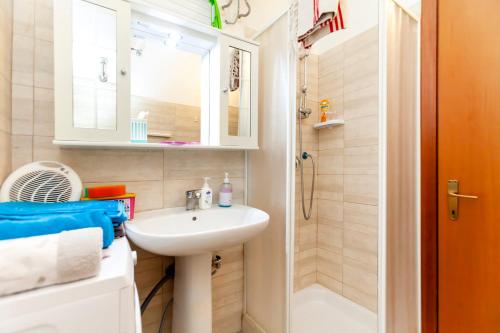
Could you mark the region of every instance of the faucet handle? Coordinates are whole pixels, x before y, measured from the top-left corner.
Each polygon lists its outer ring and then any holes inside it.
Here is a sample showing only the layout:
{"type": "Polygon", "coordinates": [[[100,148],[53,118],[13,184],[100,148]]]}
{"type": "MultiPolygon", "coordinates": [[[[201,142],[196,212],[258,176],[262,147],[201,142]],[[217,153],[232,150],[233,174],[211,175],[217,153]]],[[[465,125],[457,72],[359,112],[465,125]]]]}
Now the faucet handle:
{"type": "Polygon", "coordinates": [[[201,194],[199,189],[194,189],[196,190],[190,190],[186,191],[186,198],[190,199],[197,198],[195,199],[199,199],[201,198],[201,194]]]}

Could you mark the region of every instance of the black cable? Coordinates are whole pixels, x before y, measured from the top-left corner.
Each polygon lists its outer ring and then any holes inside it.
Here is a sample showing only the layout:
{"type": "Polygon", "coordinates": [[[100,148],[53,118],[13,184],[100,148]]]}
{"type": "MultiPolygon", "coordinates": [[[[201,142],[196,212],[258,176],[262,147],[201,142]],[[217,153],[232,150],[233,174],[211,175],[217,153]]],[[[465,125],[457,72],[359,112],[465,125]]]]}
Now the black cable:
{"type": "Polygon", "coordinates": [[[141,315],[143,315],[147,308],[149,304],[156,294],[168,280],[173,279],[175,274],[175,266],[174,264],[170,264],[165,270],[165,274],[162,278],[154,287],[148,295],[141,305],[141,315]]]}
{"type": "Polygon", "coordinates": [[[165,327],[164,327],[166,322],[167,312],[169,308],[173,303],[173,297],[167,304],[164,309],[162,316],[160,325],[158,333],[164,333],[165,331],[165,327]]]}

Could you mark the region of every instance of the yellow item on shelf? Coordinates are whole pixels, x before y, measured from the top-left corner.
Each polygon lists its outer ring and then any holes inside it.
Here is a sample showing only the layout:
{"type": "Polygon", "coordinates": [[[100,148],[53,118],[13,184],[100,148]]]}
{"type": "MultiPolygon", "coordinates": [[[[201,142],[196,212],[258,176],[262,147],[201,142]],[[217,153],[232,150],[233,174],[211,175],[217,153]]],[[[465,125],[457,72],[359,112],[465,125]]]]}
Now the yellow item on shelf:
{"type": "Polygon", "coordinates": [[[320,121],[322,122],[326,122],[327,120],[327,114],[329,110],[330,106],[330,101],[325,99],[320,102],[320,106],[321,116],[320,121]]]}

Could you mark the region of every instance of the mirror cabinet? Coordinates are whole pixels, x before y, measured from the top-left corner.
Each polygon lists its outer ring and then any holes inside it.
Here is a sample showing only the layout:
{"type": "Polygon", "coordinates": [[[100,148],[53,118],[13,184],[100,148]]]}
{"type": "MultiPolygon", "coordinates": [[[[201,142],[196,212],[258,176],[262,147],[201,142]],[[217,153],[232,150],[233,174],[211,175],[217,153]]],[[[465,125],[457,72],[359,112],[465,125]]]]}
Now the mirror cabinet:
{"type": "Polygon", "coordinates": [[[54,0],[55,17],[59,18],[54,23],[55,119],[55,143],[62,145],[92,145],[98,143],[102,146],[165,147],[177,145],[196,147],[229,147],[245,149],[258,149],[258,43],[230,35],[216,29],[172,15],[156,5],[148,5],[147,1],[131,0],[54,0]]]}

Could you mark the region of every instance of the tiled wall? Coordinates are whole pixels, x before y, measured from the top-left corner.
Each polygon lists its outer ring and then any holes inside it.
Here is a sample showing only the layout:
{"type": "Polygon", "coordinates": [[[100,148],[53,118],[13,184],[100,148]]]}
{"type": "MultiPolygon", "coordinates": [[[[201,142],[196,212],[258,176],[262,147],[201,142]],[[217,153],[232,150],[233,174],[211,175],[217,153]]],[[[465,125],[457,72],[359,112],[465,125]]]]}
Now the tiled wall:
{"type": "Polygon", "coordinates": [[[148,122],[148,131],[165,132],[171,133],[172,136],[168,138],[149,137],[149,140],[155,142],[168,140],[183,141],[200,141],[200,108],[195,106],[172,103],[139,96],[132,96],[131,101],[131,116],[135,119],[140,111],[149,111],[148,122]]]}
{"type": "MultiPolygon", "coordinates": [[[[200,108],[196,106],[172,103],[139,96],[132,96],[131,101],[131,116],[135,118],[142,111],[149,111],[148,124],[148,130],[158,132],[167,132],[173,135],[168,139],[149,136],[149,142],[160,142],[165,140],[186,141],[200,141],[200,108]]],[[[228,133],[234,136],[238,136],[239,114],[239,107],[229,106],[228,133]]]]}
{"type": "MultiPolygon", "coordinates": [[[[320,55],[316,65],[310,60],[310,76],[316,75],[316,84],[310,82],[309,86],[312,92],[316,91],[318,95],[310,94],[314,113],[304,124],[304,148],[316,157],[318,167],[315,214],[308,223],[301,218],[298,168],[296,179],[296,238],[295,253],[296,261],[295,290],[316,282],[373,311],[377,312],[377,263],[378,167],[378,28],[375,27],[320,55]],[[337,117],[345,119],[345,125],[327,129],[313,130],[311,124],[318,121],[318,101],[329,98],[337,117]]],[[[310,184],[310,167],[307,171],[306,184],[310,184]]]]}
{"type": "MultiPolygon", "coordinates": [[[[309,220],[305,219],[302,212],[300,172],[300,168],[296,167],[295,215],[296,213],[295,221],[296,225],[295,230],[295,276],[294,289],[297,291],[306,287],[316,282],[317,278],[317,212],[318,204],[317,198],[318,190],[315,191],[315,198],[313,201],[312,214],[309,220]]],[[[319,117],[318,112],[319,105],[318,92],[318,56],[314,55],[310,55],[307,59],[307,107],[311,108],[312,112],[308,119],[302,119],[303,149],[313,156],[317,167],[318,163],[318,132],[314,129],[312,125],[318,122],[319,117]]],[[[312,167],[311,160],[303,161],[304,169],[304,190],[306,211],[309,207],[312,175],[312,167]]],[[[301,88],[304,83],[304,64],[303,61],[298,64],[297,87],[297,107],[300,102],[300,92],[301,88]]],[[[299,122],[297,118],[296,143],[296,156],[300,156],[299,137],[299,122]]]]}
{"type": "MultiPolygon", "coordinates": [[[[52,0],[15,0],[14,6],[13,64],[12,73],[12,167],[16,168],[22,164],[37,160],[56,160],[71,165],[80,176],[85,185],[97,184],[124,183],[131,192],[137,193],[137,211],[185,205],[184,191],[202,186],[202,176],[209,176],[215,192],[222,181],[224,170],[229,172],[234,186],[236,202],[244,202],[245,158],[243,152],[218,151],[201,151],[125,150],[61,149],[52,144],[54,129],[52,9],[52,0]]],[[[240,331],[243,302],[243,247],[239,246],[218,252],[224,258],[223,268],[213,277],[214,333],[234,333],[240,331]]],[[[173,258],[161,257],[139,250],[139,260],[136,269],[136,280],[142,300],[161,276],[165,266],[172,262],[173,258]]],[[[143,318],[144,332],[157,332],[162,309],[172,295],[172,283],[168,283],[151,304],[143,318]]]]}
{"type": "Polygon", "coordinates": [[[332,101],[334,110],[345,120],[345,126],[319,130],[318,239],[318,282],[373,311],[377,312],[377,252],[378,152],[378,28],[374,27],[339,46],[319,56],[319,99],[328,99],[332,101]]]}
{"type": "Polygon", "coordinates": [[[12,39],[12,0],[0,0],[0,184],[10,171],[11,157],[10,149],[11,139],[11,73],[12,39]]]}

